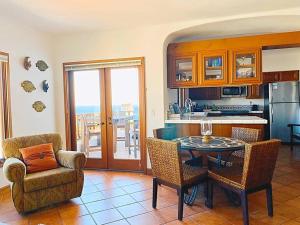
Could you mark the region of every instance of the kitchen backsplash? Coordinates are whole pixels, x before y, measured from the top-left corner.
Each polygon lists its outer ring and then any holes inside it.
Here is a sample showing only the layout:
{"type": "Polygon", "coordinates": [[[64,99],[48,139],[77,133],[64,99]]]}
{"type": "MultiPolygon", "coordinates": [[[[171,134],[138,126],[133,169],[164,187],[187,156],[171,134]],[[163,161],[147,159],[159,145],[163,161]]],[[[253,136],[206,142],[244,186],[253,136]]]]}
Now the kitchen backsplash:
{"type": "Polygon", "coordinates": [[[263,110],[264,104],[264,99],[255,99],[237,98],[223,98],[219,100],[197,100],[193,102],[195,102],[199,105],[207,105],[211,106],[214,105],[218,107],[219,106],[221,106],[232,107],[233,111],[235,106],[240,107],[242,106],[248,108],[246,107],[250,107],[250,105],[258,105],[259,109],[259,110],[263,110]]]}

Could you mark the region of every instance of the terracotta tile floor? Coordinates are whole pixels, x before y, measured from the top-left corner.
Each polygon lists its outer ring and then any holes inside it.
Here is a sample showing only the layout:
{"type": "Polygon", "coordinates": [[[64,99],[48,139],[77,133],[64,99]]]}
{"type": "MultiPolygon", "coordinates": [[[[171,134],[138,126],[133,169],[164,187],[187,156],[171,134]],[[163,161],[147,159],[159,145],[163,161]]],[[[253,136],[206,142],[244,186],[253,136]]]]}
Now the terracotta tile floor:
{"type": "MultiPolygon", "coordinates": [[[[241,208],[232,206],[228,201],[223,192],[218,188],[215,189],[214,210],[209,210],[204,205],[204,197],[201,192],[195,204],[191,207],[185,206],[184,211],[184,218],[183,222],[177,221],[177,196],[174,191],[165,187],[159,187],[158,208],[155,210],[151,208],[152,181],[151,177],[140,174],[125,172],[113,172],[95,171],[87,170],[85,173],[85,184],[82,197],[73,200],[40,210],[36,212],[21,216],[15,210],[10,195],[9,190],[0,194],[0,222],[7,224],[30,225],[41,224],[54,225],[97,224],[126,225],[130,224],[137,225],[144,225],[167,224],[171,225],[184,224],[226,225],[231,224],[237,225],[242,224],[242,217],[241,208]]],[[[261,192],[256,193],[249,196],[250,223],[260,225],[271,224],[300,225],[300,148],[292,154],[287,147],[282,147],[280,153],[273,181],[274,207],[274,218],[267,217],[265,193],[261,192]]]]}

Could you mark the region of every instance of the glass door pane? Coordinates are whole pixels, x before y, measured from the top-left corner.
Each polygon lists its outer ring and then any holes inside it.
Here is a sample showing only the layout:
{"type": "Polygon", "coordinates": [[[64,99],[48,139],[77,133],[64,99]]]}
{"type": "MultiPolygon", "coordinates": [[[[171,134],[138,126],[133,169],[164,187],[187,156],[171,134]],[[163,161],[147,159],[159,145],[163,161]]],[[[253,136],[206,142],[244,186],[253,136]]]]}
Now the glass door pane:
{"type": "Polygon", "coordinates": [[[223,70],[223,63],[222,56],[216,56],[212,57],[204,57],[205,63],[204,62],[205,67],[204,72],[204,79],[207,80],[223,80],[223,75],[224,77],[223,70]]]}
{"type": "Polygon", "coordinates": [[[140,138],[139,115],[139,72],[138,68],[116,68],[110,70],[111,104],[111,115],[113,146],[113,159],[140,160],[140,138]]]}
{"type": "Polygon", "coordinates": [[[255,78],[256,76],[256,58],[255,53],[248,53],[244,54],[236,54],[236,59],[235,57],[236,63],[236,77],[237,79],[246,78],[255,78]]]}
{"type": "Polygon", "coordinates": [[[177,59],[175,60],[176,70],[176,82],[185,82],[192,81],[193,77],[193,65],[192,58],[188,58],[184,59],[177,59]]]}
{"type": "Polygon", "coordinates": [[[74,76],[73,83],[75,111],[76,121],[76,139],[77,151],[85,153],[87,158],[95,158],[102,159],[101,128],[100,85],[100,81],[99,70],[90,70],[88,71],[78,71],[74,72],[74,76]]]}

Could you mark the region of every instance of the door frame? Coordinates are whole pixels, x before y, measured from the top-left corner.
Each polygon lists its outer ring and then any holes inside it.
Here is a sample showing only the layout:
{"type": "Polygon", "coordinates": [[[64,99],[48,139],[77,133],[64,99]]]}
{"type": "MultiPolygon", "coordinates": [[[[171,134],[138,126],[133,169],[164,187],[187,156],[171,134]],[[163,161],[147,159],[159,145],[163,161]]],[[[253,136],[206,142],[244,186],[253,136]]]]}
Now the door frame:
{"type": "MultiPolygon", "coordinates": [[[[66,71],[66,66],[75,65],[85,64],[83,65],[97,63],[112,62],[128,60],[141,60],[141,64],[142,65],[138,66],[139,70],[139,104],[140,109],[139,113],[140,119],[140,142],[141,160],[140,158],[141,165],[141,169],[146,175],[147,171],[147,167],[146,164],[147,160],[146,143],[145,141],[146,137],[146,102],[145,71],[145,62],[144,57],[135,57],[131,58],[123,58],[103,60],[97,60],[81,61],[69,62],[63,63],[63,73],[64,95],[64,99],[65,121],[65,127],[66,145],[66,149],[72,151],[71,134],[71,99],[70,84],[71,80],[68,71],[66,71]]],[[[97,164],[92,163],[92,167],[97,164]]]]}

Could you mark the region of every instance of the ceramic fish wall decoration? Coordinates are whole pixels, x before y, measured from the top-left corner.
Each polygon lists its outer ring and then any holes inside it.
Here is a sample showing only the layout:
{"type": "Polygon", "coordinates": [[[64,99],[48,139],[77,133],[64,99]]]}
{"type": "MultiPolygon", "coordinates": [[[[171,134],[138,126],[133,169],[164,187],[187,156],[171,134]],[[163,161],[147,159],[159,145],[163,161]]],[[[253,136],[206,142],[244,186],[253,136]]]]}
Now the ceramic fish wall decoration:
{"type": "Polygon", "coordinates": [[[32,106],[35,110],[37,112],[41,112],[46,108],[45,104],[41,101],[37,101],[35,102],[34,102],[32,106]]]}
{"type": "Polygon", "coordinates": [[[41,71],[45,71],[49,68],[46,62],[42,60],[38,60],[36,64],[36,67],[41,71]]]}
{"type": "Polygon", "coordinates": [[[48,80],[44,80],[42,83],[42,87],[43,91],[47,93],[48,89],[49,89],[49,85],[47,81],[48,80]]]}
{"type": "Polygon", "coordinates": [[[35,87],[34,85],[31,81],[27,80],[26,80],[22,82],[21,85],[21,86],[24,90],[25,91],[29,93],[37,89],[35,87]]]}
{"type": "Polygon", "coordinates": [[[30,57],[25,57],[24,60],[24,68],[27,70],[29,70],[31,67],[32,66],[30,57]]]}

